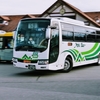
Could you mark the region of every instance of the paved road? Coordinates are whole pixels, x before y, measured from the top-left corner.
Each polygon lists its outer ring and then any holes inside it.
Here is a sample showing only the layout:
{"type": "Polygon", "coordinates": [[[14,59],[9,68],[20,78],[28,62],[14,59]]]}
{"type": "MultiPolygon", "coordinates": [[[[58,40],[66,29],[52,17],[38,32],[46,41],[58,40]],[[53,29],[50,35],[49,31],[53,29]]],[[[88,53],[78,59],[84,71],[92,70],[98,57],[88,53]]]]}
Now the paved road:
{"type": "Polygon", "coordinates": [[[26,69],[15,68],[10,64],[5,63],[1,63],[0,66],[0,99],[3,100],[100,100],[100,66],[95,65],[91,65],[74,68],[73,69],[71,72],[67,73],[63,73],[59,71],[30,71],[26,69]]]}

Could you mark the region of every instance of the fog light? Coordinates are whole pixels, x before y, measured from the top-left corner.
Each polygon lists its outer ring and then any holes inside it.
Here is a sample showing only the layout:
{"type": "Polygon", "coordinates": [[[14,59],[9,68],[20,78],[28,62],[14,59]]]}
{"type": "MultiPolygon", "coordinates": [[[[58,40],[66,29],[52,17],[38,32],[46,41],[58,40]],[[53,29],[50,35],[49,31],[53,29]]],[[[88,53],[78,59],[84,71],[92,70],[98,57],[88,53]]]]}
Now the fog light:
{"type": "Polygon", "coordinates": [[[16,58],[12,58],[12,62],[17,63],[17,59],[16,58]]]}
{"type": "Polygon", "coordinates": [[[39,60],[38,63],[38,65],[47,65],[49,61],[47,60],[39,60]]]}

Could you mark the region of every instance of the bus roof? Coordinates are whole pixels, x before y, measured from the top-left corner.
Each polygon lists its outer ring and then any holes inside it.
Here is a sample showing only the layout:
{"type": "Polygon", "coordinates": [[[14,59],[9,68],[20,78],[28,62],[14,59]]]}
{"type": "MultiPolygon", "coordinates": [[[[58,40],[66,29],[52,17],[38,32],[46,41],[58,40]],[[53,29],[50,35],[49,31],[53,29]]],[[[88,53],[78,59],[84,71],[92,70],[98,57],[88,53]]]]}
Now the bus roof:
{"type": "Polygon", "coordinates": [[[96,29],[96,30],[100,31],[100,28],[94,26],[90,26],[84,25],[86,24],[82,21],[77,20],[69,18],[61,17],[39,17],[35,18],[24,18],[20,20],[26,20],[39,19],[50,19],[55,20],[66,23],[79,26],[92,29],[96,29]]]}
{"type": "Polygon", "coordinates": [[[100,31],[100,28],[92,26],[89,26],[85,25],[83,21],[76,20],[68,18],[59,18],[59,21],[62,22],[74,25],[80,26],[86,28],[94,29],[100,31]]]}
{"type": "Polygon", "coordinates": [[[60,20],[65,21],[68,23],[79,25],[84,25],[84,22],[82,21],[76,20],[69,18],[59,18],[60,20]]]}
{"type": "Polygon", "coordinates": [[[13,32],[7,32],[3,33],[0,33],[0,36],[6,36],[4,37],[9,36],[13,36],[13,32]]]}

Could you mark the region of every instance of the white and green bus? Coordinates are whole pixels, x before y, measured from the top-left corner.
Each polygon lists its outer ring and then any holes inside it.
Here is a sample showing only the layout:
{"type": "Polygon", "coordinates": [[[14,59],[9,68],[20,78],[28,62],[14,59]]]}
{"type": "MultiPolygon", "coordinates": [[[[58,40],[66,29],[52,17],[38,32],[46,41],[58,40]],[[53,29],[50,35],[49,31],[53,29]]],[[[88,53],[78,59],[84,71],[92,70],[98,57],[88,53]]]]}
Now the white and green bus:
{"type": "Polygon", "coordinates": [[[68,72],[74,67],[88,64],[95,63],[100,63],[100,28],[93,27],[84,25],[84,23],[80,21],[73,20],[68,18],[35,18],[31,19],[23,19],[20,21],[16,30],[16,35],[15,33],[14,40],[13,59],[13,65],[16,67],[25,68],[35,70],[62,70],[66,72],[68,72]],[[33,44],[29,44],[28,40],[29,40],[30,36],[32,38],[34,42],[33,44]]]}

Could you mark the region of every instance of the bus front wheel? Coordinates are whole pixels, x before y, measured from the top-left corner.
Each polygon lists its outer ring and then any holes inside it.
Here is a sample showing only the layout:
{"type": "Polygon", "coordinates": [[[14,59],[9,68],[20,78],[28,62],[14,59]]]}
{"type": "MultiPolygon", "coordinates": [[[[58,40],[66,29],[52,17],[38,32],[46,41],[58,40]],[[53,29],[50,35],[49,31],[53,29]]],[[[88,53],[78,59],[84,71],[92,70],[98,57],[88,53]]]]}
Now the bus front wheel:
{"type": "Polygon", "coordinates": [[[68,57],[65,59],[63,72],[69,72],[72,68],[73,65],[72,62],[71,58],[68,57]]]}

